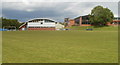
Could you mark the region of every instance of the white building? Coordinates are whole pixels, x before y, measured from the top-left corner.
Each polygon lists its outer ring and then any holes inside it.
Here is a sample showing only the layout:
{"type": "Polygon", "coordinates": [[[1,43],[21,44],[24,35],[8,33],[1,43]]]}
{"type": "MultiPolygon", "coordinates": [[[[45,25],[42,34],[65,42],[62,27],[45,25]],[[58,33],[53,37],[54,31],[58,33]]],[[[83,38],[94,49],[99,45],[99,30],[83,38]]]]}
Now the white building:
{"type": "Polygon", "coordinates": [[[63,25],[58,22],[55,24],[56,31],[57,30],[59,30],[64,28],[64,25],[63,25]]]}
{"type": "Polygon", "coordinates": [[[57,22],[53,20],[48,18],[35,18],[33,19],[27,20],[29,21],[25,23],[18,28],[21,30],[55,30],[64,26],[61,26],[61,24],[55,23],[57,22]]]}

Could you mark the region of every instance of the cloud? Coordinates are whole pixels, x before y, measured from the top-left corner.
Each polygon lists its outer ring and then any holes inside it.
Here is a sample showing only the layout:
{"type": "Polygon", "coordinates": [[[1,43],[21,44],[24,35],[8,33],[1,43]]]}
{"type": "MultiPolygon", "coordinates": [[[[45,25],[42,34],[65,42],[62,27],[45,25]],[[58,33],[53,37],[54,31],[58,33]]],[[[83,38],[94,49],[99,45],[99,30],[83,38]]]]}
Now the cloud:
{"type": "MultiPolygon", "coordinates": [[[[34,2],[118,2],[120,0],[26,0],[25,1],[34,2]]],[[[23,2],[24,0],[3,0],[3,2],[23,2]]]]}
{"type": "Polygon", "coordinates": [[[43,17],[50,18],[54,19],[58,21],[63,21],[65,17],[66,19],[66,17],[73,18],[78,16],[82,16],[85,15],[90,14],[91,10],[96,6],[99,5],[103,5],[101,6],[107,7],[113,11],[115,15],[119,13],[117,13],[117,8],[114,8],[119,6],[115,5],[118,3],[107,3],[91,2],[93,3],[89,2],[31,2],[27,0],[23,0],[23,2],[3,2],[3,4],[2,8],[4,16],[10,18],[15,18],[20,20],[21,21],[27,21],[29,19],[34,18],[38,18],[43,17]]]}
{"type": "Polygon", "coordinates": [[[14,2],[10,3],[6,2],[8,3],[4,3],[3,6],[3,13],[5,16],[12,17],[20,18],[20,16],[23,17],[27,18],[28,16],[28,18],[31,17],[29,18],[34,17],[49,17],[53,18],[57,17],[55,18],[62,17],[67,17],[69,16],[72,17],[70,16],[75,14],[70,10],[68,11],[65,11],[65,9],[73,5],[71,4],[73,3],[51,3],[47,2],[49,3],[44,2],[40,3],[33,2],[30,4],[26,3],[28,4],[22,3],[24,2],[20,3],[12,3],[14,2]],[[16,8],[12,8],[15,6],[16,6],[16,8]]]}
{"type": "MultiPolygon", "coordinates": [[[[40,3],[37,3],[37,2],[31,2],[31,3],[28,3],[28,2],[20,2],[20,3],[19,2],[15,2],[15,3],[14,2],[11,2],[11,3],[10,2],[5,2],[5,3],[3,3],[3,9],[21,10],[21,11],[33,11],[33,10],[38,10],[42,8],[42,9],[46,9],[46,8],[54,8],[54,9],[58,9],[60,7],[60,4],[62,5],[61,3],[49,3],[49,2],[46,3],[46,2],[40,2],[40,3]],[[56,6],[59,6],[59,7],[56,7],[56,6]]],[[[63,5],[64,5],[64,4],[63,5]]],[[[63,7],[64,7],[64,6],[63,7]]]]}
{"type": "Polygon", "coordinates": [[[27,12],[31,12],[35,10],[34,9],[26,9],[27,12]]]}

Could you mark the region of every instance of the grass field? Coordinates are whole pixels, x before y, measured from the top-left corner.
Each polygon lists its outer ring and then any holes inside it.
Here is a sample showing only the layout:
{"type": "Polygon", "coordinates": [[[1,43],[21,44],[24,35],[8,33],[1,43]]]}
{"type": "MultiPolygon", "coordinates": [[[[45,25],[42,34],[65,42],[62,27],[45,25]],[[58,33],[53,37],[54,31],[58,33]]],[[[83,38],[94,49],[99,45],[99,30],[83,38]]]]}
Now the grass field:
{"type": "Polygon", "coordinates": [[[97,31],[80,31],[76,30],[64,31],[4,31],[3,34],[3,63],[117,63],[118,61],[118,40],[118,36],[116,28],[114,29],[113,27],[113,30],[109,30],[105,31],[106,30],[101,31],[95,30],[97,31]]]}
{"type": "Polygon", "coordinates": [[[0,64],[2,64],[2,32],[0,30],[0,64]]]}
{"type": "Polygon", "coordinates": [[[73,27],[68,27],[68,29],[75,30],[76,30],[84,31],[88,28],[92,29],[91,28],[95,31],[117,31],[118,29],[118,27],[116,26],[110,26],[100,27],[88,26],[71,26],[73,27]]]}

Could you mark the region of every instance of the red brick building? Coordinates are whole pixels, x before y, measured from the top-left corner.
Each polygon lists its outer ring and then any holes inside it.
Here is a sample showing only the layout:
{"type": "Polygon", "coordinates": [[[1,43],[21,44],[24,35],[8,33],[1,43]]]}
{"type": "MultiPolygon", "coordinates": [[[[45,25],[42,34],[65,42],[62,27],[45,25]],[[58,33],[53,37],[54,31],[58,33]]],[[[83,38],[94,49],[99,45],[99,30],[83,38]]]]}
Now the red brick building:
{"type": "Polygon", "coordinates": [[[116,26],[120,25],[120,18],[119,17],[115,17],[113,21],[112,22],[108,22],[107,25],[114,26],[115,26],[118,25],[116,26]]]}
{"type": "MultiPolygon", "coordinates": [[[[68,23],[69,28],[71,26],[92,26],[91,22],[89,20],[89,16],[87,15],[83,16],[80,16],[76,18],[72,19],[67,18],[65,22],[68,23]]],[[[115,17],[113,21],[112,22],[108,22],[107,25],[115,26],[120,24],[120,18],[119,17],[115,17]]]]}
{"type": "Polygon", "coordinates": [[[89,20],[89,16],[87,15],[85,16],[80,16],[76,18],[73,19],[69,19],[68,17],[67,21],[64,22],[68,23],[68,26],[91,26],[91,24],[89,20]]]}
{"type": "Polygon", "coordinates": [[[69,26],[73,26],[75,23],[76,22],[72,19],[70,19],[68,25],[69,26]]]}

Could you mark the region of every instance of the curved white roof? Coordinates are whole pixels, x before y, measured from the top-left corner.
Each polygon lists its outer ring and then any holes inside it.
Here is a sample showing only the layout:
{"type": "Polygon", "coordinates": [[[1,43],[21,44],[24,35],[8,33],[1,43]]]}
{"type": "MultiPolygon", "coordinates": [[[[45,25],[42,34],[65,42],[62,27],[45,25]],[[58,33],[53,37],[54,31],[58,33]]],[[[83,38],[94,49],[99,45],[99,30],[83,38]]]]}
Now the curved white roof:
{"type": "Polygon", "coordinates": [[[55,20],[48,18],[32,18],[34,19],[29,19],[27,22],[37,19],[44,19],[45,20],[46,19],[51,20],[55,22],[57,22],[55,20]]]}

